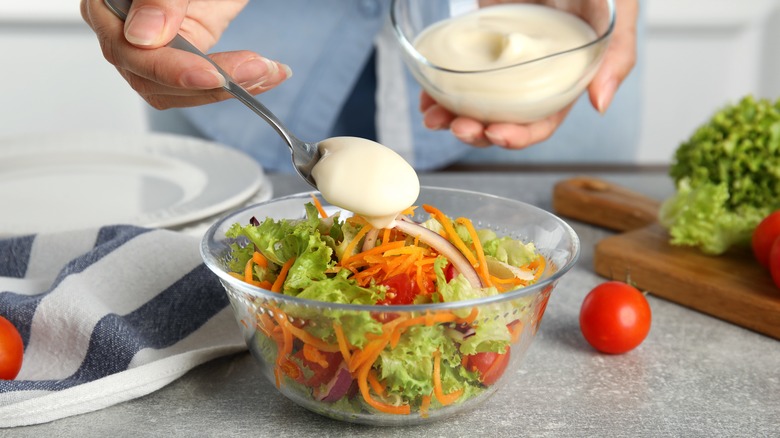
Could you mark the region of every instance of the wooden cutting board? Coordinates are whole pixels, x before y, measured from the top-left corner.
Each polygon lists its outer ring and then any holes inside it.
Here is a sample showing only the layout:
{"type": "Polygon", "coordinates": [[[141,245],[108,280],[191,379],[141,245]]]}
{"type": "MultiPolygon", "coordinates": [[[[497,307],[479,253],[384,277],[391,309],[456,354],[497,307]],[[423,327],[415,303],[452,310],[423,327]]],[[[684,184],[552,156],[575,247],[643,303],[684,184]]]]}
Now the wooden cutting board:
{"type": "Polygon", "coordinates": [[[607,278],[630,282],[643,291],[780,340],[780,289],[775,286],[767,270],[757,263],[749,249],[735,250],[719,256],[705,255],[695,248],[671,246],[667,232],[656,221],[660,202],[606,181],[588,177],[577,177],[557,182],[553,192],[553,209],[561,216],[604,227],[621,233],[602,239],[594,247],[594,268],[597,274],[607,278]]]}

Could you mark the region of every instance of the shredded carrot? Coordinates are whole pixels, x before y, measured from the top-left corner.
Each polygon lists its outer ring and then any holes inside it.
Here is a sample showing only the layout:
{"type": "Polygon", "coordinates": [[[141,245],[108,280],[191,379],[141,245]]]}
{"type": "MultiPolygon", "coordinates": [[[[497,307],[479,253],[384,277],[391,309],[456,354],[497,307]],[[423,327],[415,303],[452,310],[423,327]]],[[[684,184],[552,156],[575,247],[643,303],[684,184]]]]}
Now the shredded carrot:
{"type": "Polygon", "coordinates": [[[243,281],[245,277],[244,276],[244,275],[234,272],[231,271],[227,273],[235,278],[236,278],[243,281]]]}
{"type": "Polygon", "coordinates": [[[256,251],[255,250],[252,257],[252,261],[256,264],[261,267],[266,268],[268,267],[268,262],[265,256],[263,256],[260,252],[256,251]]]}
{"type": "Polygon", "coordinates": [[[271,290],[273,286],[273,285],[270,281],[264,280],[260,282],[257,282],[255,285],[259,287],[264,289],[271,290]]]}
{"type": "Polygon", "coordinates": [[[302,372],[300,368],[296,363],[288,359],[284,359],[280,365],[281,371],[292,379],[296,380],[302,376],[302,372]]]}
{"type": "Polygon", "coordinates": [[[523,324],[521,320],[517,320],[508,326],[511,335],[510,342],[515,343],[518,341],[523,330],[523,324]]]}
{"type": "Polygon", "coordinates": [[[388,250],[393,249],[399,248],[404,246],[404,241],[394,241],[392,242],[383,242],[371,249],[354,255],[344,259],[341,261],[341,265],[344,266],[352,264],[359,261],[364,260],[368,256],[381,254],[388,250]]]}
{"type": "Polygon", "coordinates": [[[433,372],[434,394],[436,398],[441,404],[446,406],[458,400],[465,390],[462,388],[448,394],[444,394],[441,382],[441,354],[437,349],[433,355],[433,372]]]}
{"type": "Polygon", "coordinates": [[[478,262],[474,255],[467,247],[460,237],[458,235],[449,218],[439,210],[432,206],[428,205],[423,205],[424,210],[432,215],[437,221],[441,223],[448,237],[448,240],[459,249],[468,260],[471,265],[475,267],[477,266],[478,262]]]}
{"type": "Polygon", "coordinates": [[[254,284],[253,275],[253,260],[250,258],[247,262],[245,266],[244,273],[244,281],[251,284],[254,284]]]}
{"type": "Polygon", "coordinates": [[[374,399],[370,394],[368,380],[368,375],[371,368],[371,363],[367,363],[358,370],[357,376],[358,388],[366,403],[378,411],[390,414],[407,415],[411,413],[411,407],[407,404],[397,406],[385,403],[374,399]]]}
{"type": "Polygon", "coordinates": [[[383,231],[382,239],[382,243],[386,243],[390,241],[390,239],[391,229],[387,228],[386,227],[383,231]]]}
{"type": "Polygon", "coordinates": [[[272,332],[274,325],[273,321],[266,313],[262,313],[257,316],[257,320],[256,325],[260,330],[270,338],[272,338],[272,332]]]}
{"type": "MultiPolygon", "coordinates": [[[[366,344],[362,350],[357,351],[352,355],[351,360],[348,364],[348,368],[352,373],[365,363],[373,364],[390,341],[396,328],[407,319],[399,317],[382,325],[382,334],[377,337],[366,344]]],[[[370,333],[365,336],[369,338],[370,333]]]]}
{"type": "Polygon", "coordinates": [[[415,206],[411,206],[406,209],[400,212],[401,215],[409,216],[413,216],[415,211],[417,207],[415,206]]]}
{"type": "Polygon", "coordinates": [[[371,368],[367,376],[367,380],[371,388],[376,394],[383,397],[386,389],[386,386],[378,380],[375,370],[371,368]]]}
{"type": "Polygon", "coordinates": [[[399,328],[405,328],[414,325],[422,325],[431,326],[436,323],[441,323],[452,322],[458,319],[458,317],[452,313],[448,312],[440,312],[434,313],[426,312],[425,315],[407,319],[399,324],[399,328]]]}
{"type": "Polygon", "coordinates": [[[435,323],[439,322],[441,323],[452,322],[456,320],[457,316],[451,313],[445,313],[441,312],[436,314],[426,313],[425,315],[407,319],[399,323],[390,336],[390,344],[392,348],[395,348],[405,330],[410,327],[416,325],[422,325],[431,326],[435,323]]]}
{"type": "Polygon", "coordinates": [[[333,327],[336,337],[339,349],[346,363],[349,363],[351,360],[351,354],[348,343],[345,336],[341,325],[334,322],[333,327]]]}
{"type": "Polygon", "coordinates": [[[328,352],[339,352],[340,350],[338,345],[329,343],[315,337],[304,330],[293,325],[285,319],[281,324],[285,325],[285,329],[295,337],[299,339],[303,342],[321,351],[328,352]]]}
{"type": "Polygon", "coordinates": [[[321,217],[323,218],[327,218],[328,216],[321,203],[317,197],[312,192],[311,196],[313,203],[321,217]]]}
{"type": "Polygon", "coordinates": [[[291,333],[285,329],[286,316],[280,311],[274,309],[274,318],[277,322],[277,326],[282,332],[281,339],[277,339],[277,353],[276,366],[274,370],[275,382],[277,387],[281,387],[281,372],[284,372],[284,366],[288,356],[292,351],[293,338],[291,333]]]}
{"type": "Polygon", "coordinates": [[[420,407],[420,413],[421,417],[426,418],[428,417],[428,413],[431,401],[431,395],[429,394],[427,395],[423,395],[420,407]]]}
{"type": "Polygon", "coordinates": [[[540,254],[535,261],[536,263],[534,278],[534,281],[538,280],[542,275],[546,268],[546,259],[540,254]]]}
{"type": "Polygon", "coordinates": [[[470,313],[464,318],[458,318],[455,322],[462,324],[471,324],[476,318],[479,312],[478,308],[477,307],[473,307],[470,313]]]}
{"type": "Polygon", "coordinates": [[[321,352],[310,344],[306,342],[303,347],[303,355],[305,359],[318,365],[323,368],[328,368],[328,362],[321,352]]]}
{"type": "Polygon", "coordinates": [[[485,286],[489,287],[492,286],[491,279],[486,260],[483,247],[475,229],[471,221],[467,218],[461,217],[456,220],[457,223],[465,226],[471,238],[477,257],[478,264],[477,271],[480,275],[485,286]]]}
{"type": "Polygon", "coordinates": [[[295,257],[291,257],[284,263],[279,274],[273,284],[271,290],[273,292],[281,292],[283,284],[286,279],[288,272],[295,260],[295,257]]]}
{"type": "Polygon", "coordinates": [[[344,259],[348,259],[352,256],[355,249],[358,243],[373,227],[367,224],[366,223],[358,232],[351,242],[347,246],[344,251],[343,256],[344,259]]]}
{"type": "Polygon", "coordinates": [[[389,342],[389,337],[383,337],[369,342],[363,349],[358,351],[352,355],[352,359],[348,365],[349,370],[352,372],[356,371],[361,366],[365,364],[372,364],[389,342]]]}
{"type": "Polygon", "coordinates": [[[288,355],[292,353],[293,343],[293,335],[288,329],[291,325],[287,324],[287,318],[285,314],[280,311],[276,310],[274,312],[274,317],[277,322],[277,327],[281,328],[283,339],[283,350],[280,355],[283,357],[288,355]]]}

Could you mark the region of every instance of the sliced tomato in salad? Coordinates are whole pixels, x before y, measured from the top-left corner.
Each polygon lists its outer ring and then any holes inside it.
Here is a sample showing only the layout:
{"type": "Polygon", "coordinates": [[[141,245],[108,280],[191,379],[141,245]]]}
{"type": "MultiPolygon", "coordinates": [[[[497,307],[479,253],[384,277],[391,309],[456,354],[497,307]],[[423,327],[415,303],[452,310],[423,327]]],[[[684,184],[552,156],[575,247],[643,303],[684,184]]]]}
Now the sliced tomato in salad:
{"type": "Polygon", "coordinates": [[[480,375],[480,380],[484,385],[489,386],[493,385],[503,374],[508,364],[510,355],[509,347],[507,347],[506,353],[488,352],[482,352],[466,356],[466,362],[465,367],[472,372],[477,371],[480,375]]]}
{"type": "Polygon", "coordinates": [[[384,285],[387,289],[385,299],[377,303],[379,304],[398,305],[403,305],[412,304],[416,296],[421,293],[420,287],[408,273],[402,273],[389,278],[381,282],[380,285],[384,285]]]}
{"type": "Polygon", "coordinates": [[[342,361],[342,355],[338,352],[332,353],[319,351],[318,353],[327,366],[323,367],[320,363],[308,360],[305,356],[302,348],[292,356],[313,373],[309,378],[305,378],[303,373],[297,380],[309,387],[315,388],[331,380],[335,375],[338,368],[342,361]]]}

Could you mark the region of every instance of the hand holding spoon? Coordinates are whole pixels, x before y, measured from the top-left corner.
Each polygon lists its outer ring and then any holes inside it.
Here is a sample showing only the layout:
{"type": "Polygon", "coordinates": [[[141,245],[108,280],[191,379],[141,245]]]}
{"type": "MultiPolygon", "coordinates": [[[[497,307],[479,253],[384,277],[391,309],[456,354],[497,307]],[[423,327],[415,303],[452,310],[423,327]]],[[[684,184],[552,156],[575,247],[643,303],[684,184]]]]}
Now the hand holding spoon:
{"type": "MultiPolygon", "coordinates": [[[[320,153],[316,143],[308,143],[299,139],[283,125],[281,121],[249,92],[237,83],[209,57],[180,35],[176,35],[168,45],[170,47],[190,52],[203,58],[213,65],[225,79],[224,89],[270,124],[289,146],[291,152],[293,165],[298,174],[312,186],[317,189],[317,185],[311,173],[313,168],[320,158],[320,153]]],[[[132,0],[104,0],[109,9],[122,20],[126,20],[132,0]]]]}
{"type": "MultiPolygon", "coordinates": [[[[354,137],[333,137],[317,143],[303,142],[285,127],[277,117],[244,88],[237,83],[209,57],[179,34],[166,46],[186,51],[201,57],[211,63],[225,79],[224,89],[248,107],[273,127],[289,146],[294,167],[298,174],[315,189],[319,189],[325,199],[333,204],[364,216],[378,228],[390,226],[399,212],[412,205],[419,194],[419,182],[416,172],[399,154],[384,146],[370,140],[354,137]]],[[[127,19],[132,0],[103,0],[108,8],[123,21],[127,19]]]]}

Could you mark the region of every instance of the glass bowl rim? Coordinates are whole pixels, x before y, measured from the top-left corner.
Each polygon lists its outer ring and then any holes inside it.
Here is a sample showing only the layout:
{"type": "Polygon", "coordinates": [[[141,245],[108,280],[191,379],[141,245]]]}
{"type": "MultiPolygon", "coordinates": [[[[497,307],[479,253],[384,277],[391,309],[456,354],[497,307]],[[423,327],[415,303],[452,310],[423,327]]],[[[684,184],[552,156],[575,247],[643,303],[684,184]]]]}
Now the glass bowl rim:
{"type": "Polygon", "coordinates": [[[490,296],[458,301],[407,305],[372,305],[337,303],[307,299],[270,291],[244,282],[230,275],[220,266],[217,258],[212,253],[209,242],[214,241],[215,233],[229,218],[263,206],[283,201],[309,198],[313,195],[318,195],[319,191],[305,191],[271,199],[230,211],[212,224],[204,234],[200,246],[200,255],[206,266],[225,283],[236,287],[258,298],[314,308],[321,308],[331,310],[339,310],[369,312],[418,312],[422,313],[467,308],[503,302],[532,295],[553,285],[578,262],[581,251],[581,242],[573,228],[558,216],[546,210],[525,202],[487,193],[470,190],[431,186],[421,186],[421,191],[427,190],[479,196],[517,205],[554,220],[568,237],[572,247],[570,256],[567,263],[557,268],[550,276],[531,285],[490,296]]]}
{"type": "MultiPolygon", "coordinates": [[[[459,74],[472,74],[496,72],[533,64],[570,53],[579,51],[598,44],[609,39],[614,31],[616,20],[615,4],[613,0],[606,0],[609,11],[609,23],[608,27],[604,33],[586,44],[566,50],[550,54],[542,57],[505,66],[487,69],[473,70],[465,70],[453,69],[440,66],[430,61],[415,48],[412,42],[407,39],[400,27],[397,16],[396,9],[396,4],[401,0],[391,0],[390,9],[390,20],[393,31],[403,50],[417,61],[426,66],[435,70],[448,73],[459,74]]],[[[495,6],[499,6],[506,3],[503,3],[495,6]]]]}

